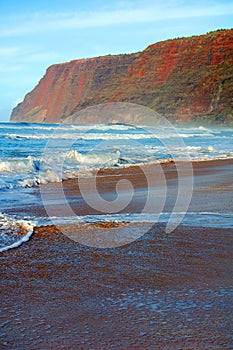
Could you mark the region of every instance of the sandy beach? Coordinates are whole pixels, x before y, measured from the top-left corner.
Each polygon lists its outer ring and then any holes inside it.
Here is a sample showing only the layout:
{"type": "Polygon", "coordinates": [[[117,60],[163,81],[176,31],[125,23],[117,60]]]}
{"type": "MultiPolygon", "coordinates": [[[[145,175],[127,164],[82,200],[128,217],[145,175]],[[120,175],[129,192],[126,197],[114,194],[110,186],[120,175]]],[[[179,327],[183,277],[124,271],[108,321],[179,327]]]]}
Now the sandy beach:
{"type": "MultiPolygon", "coordinates": [[[[212,228],[196,226],[194,221],[192,226],[179,225],[172,233],[166,233],[164,224],[126,223],[122,226],[90,224],[78,224],[79,235],[84,235],[93,230],[128,230],[146,232],[140,239],[121,247],[101,249],[87,246],[75,242],[62,233],[63,228],[51,225],[46,227],[36,227],[30,241],[15,249],[11,249],[1,255],[1,299],[2,303],[1,344],[2,349],[125,349],[194,349],[198,350],[211,349],[227,350],[233,348],[231,331],[232,311],[232,282],[233,228],[212,228]]],[[[193,196],[189,208],[190,212],[199,212],[233,213],[233,160],[193,162],[194,178],[193,196]]],[[[117,180],[121,178],[132,180],[135,191],[134,197],[128,207],[123,210],[127,212],[140,212],[146,196],[146,182],[138,166],[124,169],[104,170],[97,175],[98,189],[108,199],[113,198],[117,180]]],[[[94,214],[99,212],[83,202],[77,180],[73,179],[62,182],[63,191],[74,212],[80,215],[94,214]]],[[[168,192],[164,209],[167,213],[173,208],[177,192],[177,174],[174,163],[163,165],[168,192]]],[[[64,215],[64,208],[58,197],[55,203],[58,184],[50,184],[43,187],[47,193],[52,194],[54,213],[64,215]]],[[[33,208],[21,207],[7,212],[14,215],[17,211],[26,214],[46,215],[42,204],[38,201],[33,208]]],[[[163,185],[160,178],[156,178],[153,185],[156,189],[163,185]]],[[[75,229],[71,226],[65,228],[71,232],[75,229]]],[[[88,192],[88,178],[86,186],[88,192]]]]}
{"type": "MultiPolygon", "coordinates": [[[[176,164],[170,161],[165,163],[144,165],[141,167],[137,166],[133,166],[122,168],[104,168],[95,173],[94,172],[97,191],[102,195],[105,200],[111,201],[116,198],[116,193],[117,183],[122,180],[127,180],[121,191],[127,193],[130,188],[129,184],[133,186],[134,193],[131,202],[118,212],[141,212],[144,207],[148,192],[148,185],[147,176],[150,180],[151,189],[154,190],[159,203],[160,197],[165,195],[166,201],[163,210],[165,212],[171,212],[177,199],[178,177],[176,164]],[[163,191],[166,186],[166,193],[163,191]]],[[[232,188],[233,184],[232,176],[233,172],[233,159],[220,159],[218,160],[195,161],[190,163],[181,162],[180,179],[193,176],[193,184],[188,181],[188,186],[193,186],[192,200],[187,211],[202,212],[200,211],[228,212],[232,212],[233,208],[232,188]]],[[[10,214],[14,214],[21,213],[25,215],[44,216],[48,215],[45,209],[45,203],[50,215],[61,216],[71,215],[70,210],[67,211],[67,202],[72,209],[74,215],[102,214],[103,212],[87,204],[83,197],[83,193],[93,196],[93,187],[90,183],[91,178],[81,176],[77,178],[65,180],[61,183],[49,183],[40,187],[35,188],[35,194],[34,203],[30,202],[30,207],[25,203],[14,204],[14,208],[9,207],[5,209],[5,213],[10,214]],[[80,192],[80,181],[82,185],[82,195],[80,192]],[[43,196],[43,201],[41,201],[41,193],[43,196]]],[[[150,212],[154,213],[157,209],[153,206],[150,212]]],[[[184,194],[186,184],[184,180],[184,194]]]]}

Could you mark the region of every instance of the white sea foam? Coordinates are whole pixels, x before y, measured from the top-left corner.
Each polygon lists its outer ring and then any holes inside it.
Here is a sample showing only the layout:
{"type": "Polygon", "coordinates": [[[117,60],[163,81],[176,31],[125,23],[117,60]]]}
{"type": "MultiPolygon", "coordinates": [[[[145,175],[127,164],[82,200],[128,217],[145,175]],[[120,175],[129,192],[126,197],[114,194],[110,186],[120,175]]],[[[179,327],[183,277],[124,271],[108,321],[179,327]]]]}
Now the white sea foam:
{"type": "MultiPolygon", "coordinates": [[[[104,141],[111,140],[135,140],[156,139],[167,139],[174,138],[178,137],[173,134],[164,132],[165,133],[152,133],[150,132],[130,134],[124,133],[95,133],[91,132],[85,133],[79,133],[75,132],[71,133],[65,133],[61,130],[55,133],[49,134],[41,134],[37,135],[29,134],[6,134],[3,136],[13,139],[24,139],[47,140],[51,139],[84,140],[88,141],[93,140],[106,140],[104,141]]],[[[194,134],[179,133],[179,137],[186,139],[187,138],[195,138],[204,136],[205,137],[211,137],[215,136],[211,133],[198,134],[192,133],[194,134]]]]}
{"type": "Polygon", "coordinates": [[[33,232],[33,228],[36,226],[36,222],[34,222],[26,220],[18,220],[11,217],[7,215],[0,213],[0,252],[3,252],[13,248],[15,248],[19,246],[23,243],[29,240],[33,232]]]}
{"type": "Polygon", "coordinates": [[[0,159],[0,172],[3,176],[0,180],[0,188],[25,187],[31,187],[39,184],[43,184],[51,182],[61,182],[63,179],[72,178],[78,175],[80,171],[83,173],[83,171],[89,172],[96,168],[109,167],[119,164],[120,151],[118,149],[114,152],[98,152],[81,153],[76,150],[71,150],[66,152],[55,152],[40,158],[29,156],[25,158],[11,159],[3,160],[5,159],[0,159]],[[9,184],[9,176],[12,176],[12,180],[9,184]]]}
{"type": "Polygon", "coordinates": [[[91,165],[98,164],[103,164],[106,166],[116,165],[118,163],[120,155],[120,151],[118,149],[116,152],[112,153],[106,153],[104,154],[96,153],[82,154],[76,151],[77,150],[73,150],[66,153],[66,158],[73,159],[82,164],[93,164],[91,165]]]}
{"type": "Polygon", "coordinates": [[[77,125],[71,124],[56,125],[34,124],[0,124],[0,144],[3,151],[0,158],[0,188],[25,187],[30,187],[41,183],[56,182],[82,174],[87,177],[93,169],[116,166],[125,167],[136,164],[141,165],[148,163],[163,161],[167,159],[182,160],[187,153],[192,160],[224,159],[233,157],[233,146],[232,142],[233,128],[226,128],[222,129],[202,126],[198,127],[176,127],[180,137],[184,139],[185,145],[177,147],[176,136],[171,130],[160,126],[152,127],[138,127],[120,124],[77,125]],[[48,156],[46,152],[47,142],[51,141],[52,145],[52,151],[48,156]],[[72,149],[67,150],[66,144],[72,144],[72,149]],[[138,147],[133,146],[138,143],[138,147]]]}
{"type": "Polygon", "coordinates": [[[189,152],[191,159],[196,160],[221,159],[225,159],[233,156],[233,152],[218,151],[211,145],[203,148],[199,146],[174,147],[172,151],[172,155],[167,151],[165,146],[148,146],[143,149],[122,149],[123,157],[119,150],[111,151],[110,149],[107,151],[100,150],[97,152],[82,153],[74,149],[66,152],[62,152],[56,151],[41,158],[29,156],[25,158],[16,158],[0,159],[0,188],[31,187],[52,182],[60,182],[65,179],[72,178],[79,176],[90,176],[94,170],[103,168],[116,166],[121,167],[128,167],[132,165],[137,165],[141,166],[154,163],[168,161],[174,157],[175,160],[182,160],[184,156],[185,152],[189,152]]]}
{"type": "MultiPolygon", "coordinates": [[[[138,214],[130,213],[99,215],[90,215],[66,217],[37,217],[32,221],[32,217],[26,217],[22,220],[18,220],[5,214],[0,213],[0,253],[16,247],[29,240],[33,232],[35,226],[59,225],[82,224],[88,223],[93,224],[101,222],[129,223],[129,224],[136,223],[167,223],[170,217],[171,213],[161,213],[158,219],[158,215],[148,214],[138,214]]],[[[181,225],[193,227],[220,228],[233,228],[233,213],[203,212],[187,212],[182,221],[181,225]]],[[[184,213],[172,213],[172,215],[183,217],[184,213]]]]}
{"type": "MultiPolygon", "coordinates": [[[[123,222],[134,223],[167,223],[172,213],[161,213],[158,218],[158,214],[136,213],[122,213],[118,214],[92,215],[61,217],[37,217],[38,225],[43,227],[52,223],[56,225],[66,224],[85,223],[114,222],[119,223],[123,222]]],[[[172,215],[178,218],[182,215],[183,219],[180,225],[195,227],[220,228],[233,228],[233,213],[205,212],[180,212],[174,213],[173,211],[172,215]]]]}
{"type": "Polygon", "coordinates": [[[34,170],[34,162],[32,157],[30,156],[29,156],[24,159],[20,159],[0,160],[0,172],[15,173],[24,173],[33,172],[34,170]]]}
{"type": "MultiPolygon", "coordinates": [[[[94,133],[65,133],[61,131],[53,134],[31,135],[9,134],[3,135],[6,137],[14,139],[30,139],[41,140],[45,139],[46,140],[53,139],[82,140],[132,140],[149,139],[159,137],[159,135],[157,136],[151,134],[143,133],[131,135],[127,134],[116,134],[94,133]]],[[[167,135],[163,135],[164,139],[169,137],[167,135]]]]}

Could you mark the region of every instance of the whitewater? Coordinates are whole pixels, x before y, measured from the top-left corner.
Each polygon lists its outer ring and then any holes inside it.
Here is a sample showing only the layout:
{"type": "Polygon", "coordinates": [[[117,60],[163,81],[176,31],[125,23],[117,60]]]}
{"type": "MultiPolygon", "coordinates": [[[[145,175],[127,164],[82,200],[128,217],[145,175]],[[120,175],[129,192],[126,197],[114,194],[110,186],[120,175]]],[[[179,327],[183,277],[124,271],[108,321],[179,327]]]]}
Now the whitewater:
{"type": "Polygon", "coordinates": [[[177,146],[175,138],[171,131],[159,126],[154,128],[138,127],[126,125],[53,125],[18,123],[0,123],[0,188],[30,187],[42,183],[62,181],[67,178],[72,178],[82,173],[87,176],[89,171],[94,168],[122,166],[127,166],[175,158],[182,160],[182,156],[186,151],[192,160],[221,159],[233,158],[233,145],[232,141],[233,133],[233,128],[196,127],[178,126],[176,130],[185,143],[177,146]],[[174,146],[172,150],[166,147],[166,140],[174,138],[174,146]],[[52,147],[46,150],[47,144],[52,141],[52,147]]]}
{"type": "MultiPolygon", "coordinates": [[[[30,238],[34,226],[42,219],[36,218],[12,217],[6,214],[10,209],[19,208],[22,204],[30,206],[38,199],[35,194],[38,185],[62,181],[79,176],[87,177],[92,175],[94,171],[104,168],[116,168],[129,166],[180,160],[204,161],[214,159],[224,159],[233,158],[233,128],[225,127],[213,127],[178,125],[175,136],[172,129],[160,126],[150,127],[137,127],[133,125],[115,124],[83,125],[71,124],[58,125],[54,124],[5,123],[0,123],[0,189],[1,193],[0,210],[0,252],[12,247],[16,247],[30,238]],[[9,230],[13,231],[15,235],[6,235],[9,230]],[[177,142],[177,134],[179,138],[183,142],[177,142]]],[[[228,226],[233,217],[225,216],[223,225],[228,226]]],[[[203,213],[202,218],[208,221],[208,215],[203,213]]],[[[102,220],[108,220],[108,216],[103,216],[102,220]]],[[[221,220],[217,217],[218,225],[221,225],[221,220]]],[[[125,220],[117,216],[115,220],[125,220]]],[[[132,216],[130,220],[138,220],[132,216]]]]}

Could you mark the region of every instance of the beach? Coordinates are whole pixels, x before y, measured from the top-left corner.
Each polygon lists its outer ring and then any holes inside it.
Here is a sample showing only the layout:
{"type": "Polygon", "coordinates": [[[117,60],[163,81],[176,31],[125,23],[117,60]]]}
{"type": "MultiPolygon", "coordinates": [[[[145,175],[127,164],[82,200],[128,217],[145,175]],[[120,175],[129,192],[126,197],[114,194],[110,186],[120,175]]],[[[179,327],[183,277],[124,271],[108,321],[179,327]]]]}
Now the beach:
{"type": "MultiPolygon", "coordinates": [[[[2,322],[1,345],[3,349],[170,349],[229,349],[233,347],[231,332],[232,302],[232,255],[233,227],[212,227],[211,223],[197,224],[194,217],[190,225],[181,223],[173,232],[167,232],[165,222],[153,223],[141,222],[105,223],[97,222],[91,223],[65,224],[36,227],[29,241],[16,249],[11,249],[1,254],[1,266],[2,322]],[[99,248],[79,243],[80,239],[93,230],[96,234],[103,231],[111,234],[111,230],[120,231],[124,229],[129,232],[142,232],[138,239],[121,247],[99,248]],[[71,234],[79,234],[76,242],[71,234]]],[[[232,214],[233,204],[232,159],[193,162],[194,180],[193,195],[188,211],[222,214],[232,214]]],[[[146,182],[138,167],[102,170],[97,176],[98,188],[102,195],[109,200],[113,199],[117,181],[121,178],[133,180],[135,195],[125,212],[140,212],[146,193],[146,182]]],[[[76,179],[70,179],[62,182],[63,192],[74,213],[79,215],[98,214],[97,211],[84,203],[76,179]]],[[[173,208],[177,194],[177,173],[173,163],[166,162],[162,167],[166,179],[167,195],[164,209],[167,213],[173,208]]],[[[64,214],[64,208],[57,194],[58,184],[52,183],[44,186],[45,193],[52,193],[54,214],[64,214]]],[[[10,215],[20,211],[25,214],[38,215],[47,214],[39,202],[29,209],[25,206],[7,210],[10,215]]],[[[163,187],[163,179],[157,178],[152,185],[156,188],[163,187]]],[[[127,193],[127,185],[123,190],[127,193]]]]}
{"type": "Polygon", "coordinates": [[[20,2],[1,2],[1,35],[0,158],[0,302],[0,350],[233,350],[233,79],[233,31],[230,17],[233,13],[233,2],[133,1],[60,1],[20,2]]]}
{"type": "MultiPolygon", "coordinates": [[[[84,177],[82,176],[71,179],[64,180],[63,182],[53,182],[34,188],[35,197],[28,207],[27,201],[14,204],[14,207],[6,207],[5,212],[8,214],[14,214],[21,213],[25,215],[38,216],[47,216],[46,208],[51,216],[82,215],[103,214],[98,208],[98,204],[95,209],[85,201],[83,197],[86,193],[92,197],[95,189],[92,183],[96,184],[96,188],[106,201],[111,201],[116,199],[117,185],[121,180],[126,180],[121,192],[125,192],[127,194],[133,185],[133,194],[132,199],[128,205],[122,208],[119,212],[133,213],[142,211],[145,205],[146,198],[148,194],[148,179],[149,177],[152,190],[154,190],[159,202],[160,197],[167,197],[162,211],[171,213],[174,207],[177,196],[178,185],[185,192],[185,187],[189,186],[189,191],[192,195],[192,199],[186,210],[192,212],[227,212],[232,213],[233,204],[232,191],[233,158],[225,159],[185,162],[178,162],[168,161],[160,163],[147,164],[140,166],[131,166],[123,168],[104,168],[94,172],[93,176],[84,177]],[[177,171],[177,164],[181,164],[180,174],[177,171]],[[187,183],[181,180],[193,178],[187,183]],[[82,194],[80,191],[80,182],[82,185],[82,194]],[[181,183],[177,182],[179,177],[181,183]],[[43,200],[39,199],[42,195],[43,200]]],[[[156,212],[156,200],[151,210],[152,213],[156,212]]],[[[157,209],[161,209],[159,204],[157,209]]]]}

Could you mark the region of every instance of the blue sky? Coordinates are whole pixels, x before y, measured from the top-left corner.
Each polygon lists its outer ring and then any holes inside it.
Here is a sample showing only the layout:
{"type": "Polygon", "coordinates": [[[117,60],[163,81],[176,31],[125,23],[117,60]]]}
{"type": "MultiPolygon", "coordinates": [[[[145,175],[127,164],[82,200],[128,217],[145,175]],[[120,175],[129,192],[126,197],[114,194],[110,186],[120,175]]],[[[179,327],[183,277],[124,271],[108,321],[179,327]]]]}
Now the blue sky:
{"type": "Polygon", "coordinates": [[[141,51],[149,45],[158,41],[178,37],[203,34],[216,29],[233,27],[233,1],[226,0],[218,1],[208,0],[204,1],[162,0],[135,0],[123,1],[113,0],[109,1],[101,0],[82,1],[70,0],[63,1],[59,0],[22,1],[1,0],[0,5],[0,121],[7,121],[14,106],[23,99],[26,93],[32,90],[45,73],[47,67],[52,64],[80,58],[99,56],[109,54],[127,53],[141,51]]]}

